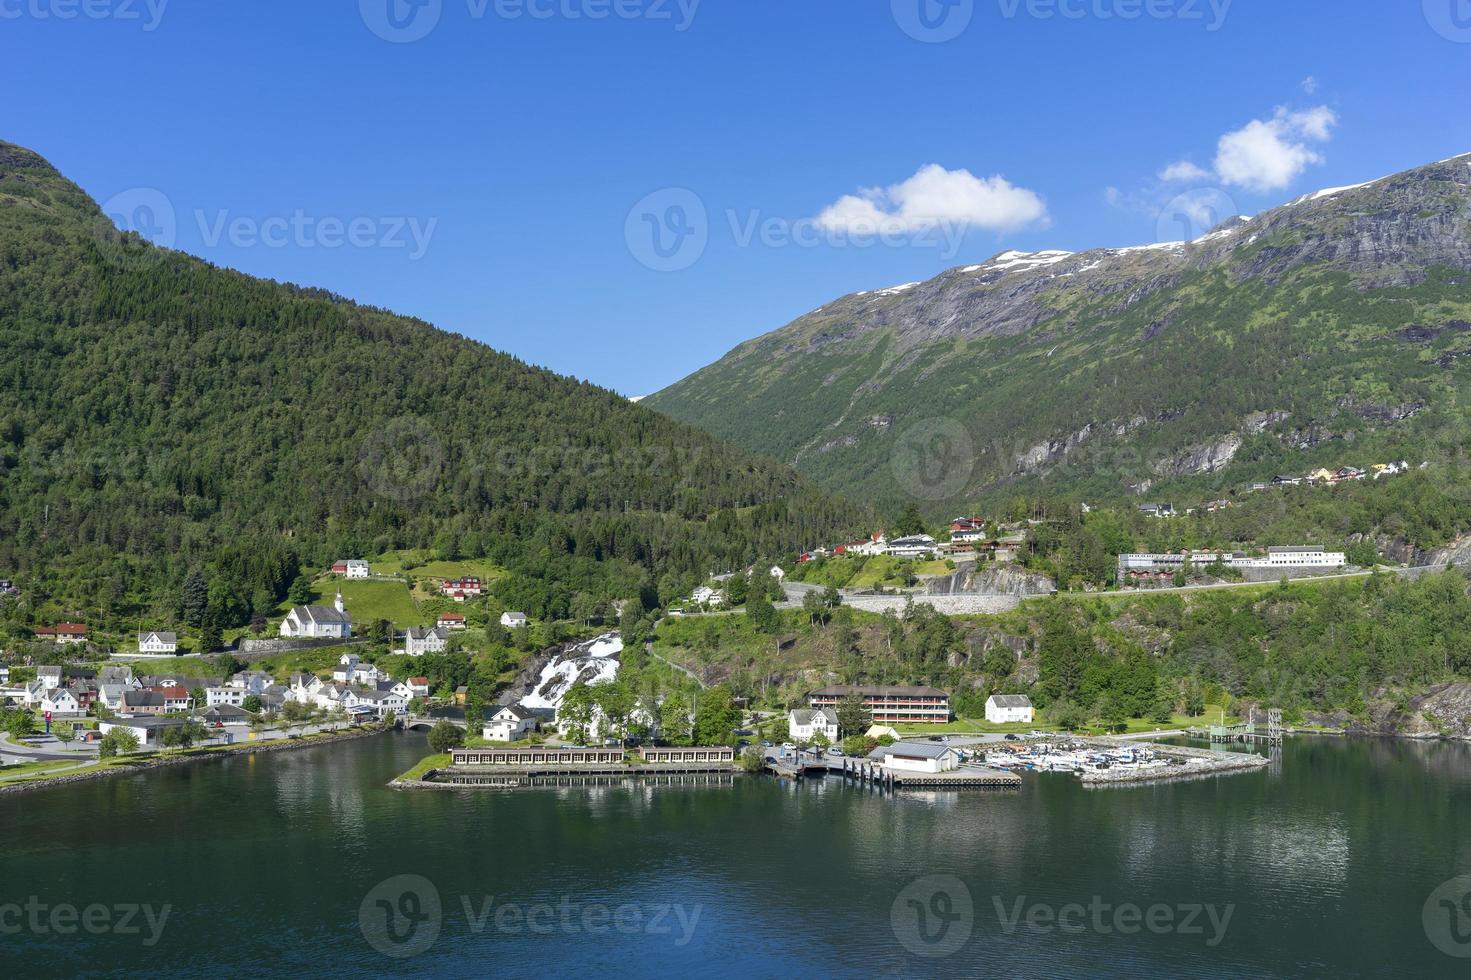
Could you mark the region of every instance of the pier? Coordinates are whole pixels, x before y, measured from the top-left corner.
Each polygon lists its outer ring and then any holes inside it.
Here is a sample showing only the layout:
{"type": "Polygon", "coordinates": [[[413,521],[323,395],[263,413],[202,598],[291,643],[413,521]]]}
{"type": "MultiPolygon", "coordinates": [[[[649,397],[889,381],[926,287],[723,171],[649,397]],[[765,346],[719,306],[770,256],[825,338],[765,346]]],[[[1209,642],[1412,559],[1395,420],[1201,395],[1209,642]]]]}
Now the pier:
{"type": "Polygon", "coordinates": [[[868,759],[843,756],[812,755],[795,758],[767,755],[765,769],[784,778],[799,779],[810,775],[825,776],[831,772],[859,783],[890,791],[903,788],[1017,788],[1022,780],[1018,774],[975,763],[966,763],[956,769],[931,773],[885,767],[868,759]]]}

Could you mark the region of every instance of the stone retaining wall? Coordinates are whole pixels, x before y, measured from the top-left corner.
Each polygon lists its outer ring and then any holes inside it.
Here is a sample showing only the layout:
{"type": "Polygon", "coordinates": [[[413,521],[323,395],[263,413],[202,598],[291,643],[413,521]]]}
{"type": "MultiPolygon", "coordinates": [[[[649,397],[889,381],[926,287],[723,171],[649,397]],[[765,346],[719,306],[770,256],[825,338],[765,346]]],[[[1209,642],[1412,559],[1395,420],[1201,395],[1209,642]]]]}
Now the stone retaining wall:
{"type": "Polygon", "coordinates": [[[901,613],[911,598],[915,604],[929,605],[944,615],[999,614],[1015,610],[1021,601],[1016,595],[990,595],[958,594],[954,595],[901,595],[843,596],[843,604],[866,612],[882,613],[891,610],[901,613]]]}

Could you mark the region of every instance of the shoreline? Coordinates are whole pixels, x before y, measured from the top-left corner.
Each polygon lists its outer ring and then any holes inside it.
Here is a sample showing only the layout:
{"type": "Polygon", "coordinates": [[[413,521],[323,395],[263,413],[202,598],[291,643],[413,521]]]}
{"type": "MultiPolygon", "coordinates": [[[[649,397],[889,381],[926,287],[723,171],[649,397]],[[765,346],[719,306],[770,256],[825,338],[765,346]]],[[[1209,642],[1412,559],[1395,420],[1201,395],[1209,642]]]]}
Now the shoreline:
{"type": "Polygon", "coordinates": [[[124,775],[132,775],[172,766],[224,759],[236,756],[307,748],[361,738],[384,733],[385,729],[354,729],[294,739],[281,739],[268,742],[213,748],[199,753],[139,758],[138,764],[101,766],[78,772],[66,772],[50,777],[44,776],[0,785],[0,795],[26,792],[61,786],[67,786],[124,775]]]}

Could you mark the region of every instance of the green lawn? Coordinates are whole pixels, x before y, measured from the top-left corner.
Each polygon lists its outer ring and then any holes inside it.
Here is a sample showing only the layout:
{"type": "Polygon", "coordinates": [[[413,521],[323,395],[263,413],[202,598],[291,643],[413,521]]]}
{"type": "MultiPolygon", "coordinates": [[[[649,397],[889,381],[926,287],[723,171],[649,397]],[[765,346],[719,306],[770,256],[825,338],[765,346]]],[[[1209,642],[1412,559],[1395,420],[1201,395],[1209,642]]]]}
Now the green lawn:
{"type": "Polygon", "coordinates": [[[443,768],[449,765],[451,761],[450,753],[443,754],[431,754],[420,760],[417,764],[396,778],[404,780],[418,780],[431,769],[443,768]]]}
{"type": "Polygon", "coordinates": [[[393,581],[353,580],[326,578],[314,583],[314,603],[328,605],[332,603],[338,590],[342,592],[345,605],[355,624],[362,628],[379,619],[388,619],[398,630],[425,624],[423,615],[414,601],[406,583],[393,581]]]}
{"type": "Polygon", "coordinates": [[[504,570],[487,559],[466,559],[450,561],[430,560],[427,553],[409,550],[396,552],[390,552],[369,561],[373,573],[386,575],[407,574],[415,577],[454,578],[477,576],[487,585],[496,578],[504,574],[504,570]]]}

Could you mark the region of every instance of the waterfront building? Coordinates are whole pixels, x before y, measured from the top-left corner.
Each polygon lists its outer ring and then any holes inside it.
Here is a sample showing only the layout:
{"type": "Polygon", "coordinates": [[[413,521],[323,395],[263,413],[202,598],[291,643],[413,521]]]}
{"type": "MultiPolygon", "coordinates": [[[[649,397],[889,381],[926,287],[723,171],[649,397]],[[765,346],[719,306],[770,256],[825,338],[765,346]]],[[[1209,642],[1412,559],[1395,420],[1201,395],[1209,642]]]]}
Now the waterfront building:
{"type": "Polygon", "coordinates": [[[809,707],[835,709],[839,701],[845,697],[855,694],[862,698],[875,723],[885,724],[906,723],[922,723],[943,724],[950,721],[949,695],[933,687],[885,685],[881,686],[835,685],[808,692],[809,707]]]}

